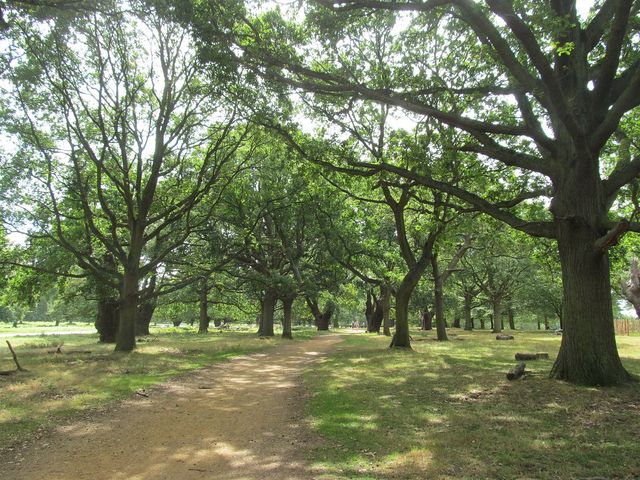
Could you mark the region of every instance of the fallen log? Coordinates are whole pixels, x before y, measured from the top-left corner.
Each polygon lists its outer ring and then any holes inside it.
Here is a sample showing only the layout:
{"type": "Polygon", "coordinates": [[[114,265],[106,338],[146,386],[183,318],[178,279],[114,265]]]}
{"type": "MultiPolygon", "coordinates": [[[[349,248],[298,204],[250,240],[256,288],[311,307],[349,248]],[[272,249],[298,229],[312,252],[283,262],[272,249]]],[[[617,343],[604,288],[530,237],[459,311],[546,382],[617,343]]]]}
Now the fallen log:
{"type": "Polygon", "coordinates": [[[517,366],[513,367],[506,375],[508,380],[514,380],[519,378],[524,374],[526,365],[524,362],[520,362],[517,366]]]}
{"type": "Polygon", "coordinates": [[[520,360],[518,361],[527,360],[549,359],[549,354],[544,352],[539,352],[535,353],[516,353],[515,356],[515,360],[520,360]]]}
{"type": "Polygon", "coordinates": [[[499,334],[497,335],[496,336],[496,340],[513,340],[514,338],[514,336],[513,335],[499,334]]]}

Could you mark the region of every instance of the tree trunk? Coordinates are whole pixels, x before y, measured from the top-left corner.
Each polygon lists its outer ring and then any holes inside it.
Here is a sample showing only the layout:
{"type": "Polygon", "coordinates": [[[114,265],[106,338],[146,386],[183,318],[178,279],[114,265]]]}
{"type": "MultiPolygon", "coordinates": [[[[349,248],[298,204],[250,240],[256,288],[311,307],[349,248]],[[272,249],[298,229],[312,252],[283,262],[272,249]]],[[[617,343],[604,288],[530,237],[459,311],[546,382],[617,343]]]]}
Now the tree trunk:
{"type": "Polygon", "coordinates": [[[429,331],[432,330],[432,314],[429,310],[426,306],[422,312],[421,325],[421,329],[425,331],[429,331]]]}
{"type": "Polygon", "coordinates": [[[383,311],[382,300],[377,298],[375,295],[372,295],[374,308],[373,313],[371,319],[371,325],[370,332],[379,334],[382,326],[383,320],[383,311]]]}
{"type": "Polygon", "coordinates": [[[537,317],[537,329],[540,330],[541,330],[541,324],[540,319],[541,318],[537,317]]]}
{"type": "Polygon", "coordinates": [[[391,332],[390,330],[391,326],[390,317],[390,305],[391,287],[387,284],[382,284],[380,288],[381,288],[381,297],[380,301],[382,313],[383,325],[383,332],[385,336],[391,336],[391,332]]]}
{"type": "Polygon", "coordinates": [[[259,335],[263,337],[270,337],[274,336],[274,314],[277,296],[274,290],[267,290],[262,301],[261,315],[261,319],[259,331],[259,335]]]}
{"type": "Polygon", "coordinates": [[[446,328],[446,322],[444,310],[443,284],[442,277],[439,271],[439,267],[437,257],[437,253],[434,253],[431,257],[431,263],[434,280],[435,317],[436,321],[437,341],[447,341],[448,339],[446,328]]]}
{"type": "Polygon", "coordinates": [[[549,320],[548,316],[545,315],[544,318],[544,328],[545,330],[549,330],[550,328],[549,320]]]}
{"type": "Polygon", "coordinates": [[[282,298],[283,308],[283,327],[282,338],[292,339],[292,306],[296,296],[287,296],[282,298]]]}
{"type": "MultiPolygon", "coordinates": [[[[588,226],[575,219],[556,220],[558,239],[558,246],[562,270],[563,290],[563,333],[560,350],[551,373],[552,377],[579,384],[592,385],[613,385],[629,381],[631,377],[623,367],[618,354],[615,337],[611,297],[609,254],[596,251],[595,246],[600,234],[588,226]]],[[[577,188],[575,195],[589,194],[588,190],[584,193],[577,188]]]]}
{"type": "Polygon", "coordinates": [[[464,330],[471,331],[473,328],[473,324],[472,320],[471,313],[472,302],[473,298],[471,294],[465,291],[464,296],[464,317],[465,321],[464,330]]]}
{"type": "Polygon", "coordinates": [[[508,317],[509,327],[511,330],[515,330],[515,317],[513,308],[510,306],[508,309],[508,317]]]}
{"type": "Polygon", "coordinates": [[[120,297],[120,305],[119,326],[116,341],[115,351],[129,352],[135,349],[136,344],[135,335],[136,321],[138,310],[139,276],[137,262],[135,266],[130,266],[125,271],[120,297]]]}
{"type": "Polygon", "coordinates": [[[95,326],[99,334],[99,339],[100,343],[115,343],[119,324],[119,312],[118,308],[119,304],[118,299],[103,292],[99,292],[97,318],[95,324],[95,326]]]}
{"type": "Polygon", "coordinates": [[[322,331],[329,331],[330,322],[335,310],[335,305],[331,301],[327,301],[325,305],[324,309],[317,322],[317,330],[322,331]]]}
{"type": "Polygon", "coordinates": [[[492,314],[493,326],[492,333],[500,333],[502,330],[501,314],[502,306],[502,300],[500,296],[492,298],[492,314]]]}
{"type": "Polygon", "coordinates": [[[367,327],[367,332],[373,332],[373,325],[374,303],[372,293],[369,291],[367,291],[367,296],[365,308],[365,316],[367,327]]]}
{"type": "MultiPolygon", "coordinates": [[[[312,299],[307,297],[306,302],[310,309],[314,319],[314,323],[317,329],[317,330],[321,330],[321,326],[323,323],[322,313],[319,308],[318,302],[316,299],[312,299]]],[[[327,327],[323,330],[328,330],[328,324],[327,327]]]]}
{"type": "Polygon", "coordinates": [[[408,317],[409,313],[409,301],[414,290],[425,270],[429,262],[429,256],[424,256],[410,268],[397,289],[396,296],[396,327],[390,347],[396,347],[411,348],[408,317]]]}
{"type": "Polygon", "coordinates": [[[209,290],[206,278],[201,283],[201,287],[199,290],[199,317],[198,334],[204,334],[208,333],[208,329],[210,324],[210,318],[208,312],[208,294],[209,290]]]}
{"type": "Polygon", "coordinates": [[[136,335],[141,336],[150,335],[149,327],[156,307],[155,299],[144,302],[138,308],[138,313],[136,319],[136,335]]]}
{"type": "MultiPolygon", "coordinates": [[[[139,306],[138,313],[136,320],[136,335],[141,336],[150,335],[149,327],[156,307],[156,299],[153,297],[139,306]]],[[[148,284],[146,287],[146,291],[152,295],[155,293],[157,277],[154,273],[150,279],[148,284]]]]}
{"type": "Polygon", "coordinates": [[[485,328],[485,319],[484,315],[480,315],[480,327],[483,331],[485,328]]]}
{"type": "Polygon", "coordinates": [[[461,325],[459,313],[458,314],[457,310],[454,316],[454,320],[452,326],[454,328],[460,328],[460,324],[461,325]]]}

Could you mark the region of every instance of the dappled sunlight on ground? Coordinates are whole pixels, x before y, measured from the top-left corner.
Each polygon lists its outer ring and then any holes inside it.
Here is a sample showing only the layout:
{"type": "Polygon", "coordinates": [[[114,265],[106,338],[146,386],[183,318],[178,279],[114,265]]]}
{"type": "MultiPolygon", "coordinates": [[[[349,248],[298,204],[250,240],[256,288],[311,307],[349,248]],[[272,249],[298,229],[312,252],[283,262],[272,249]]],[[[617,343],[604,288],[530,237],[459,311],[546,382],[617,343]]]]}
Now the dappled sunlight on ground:
{"type": "MultiPolygon", "coordinates": [[[[637,454],[637,440],[640,436],[640,384],[611,388],[586,388],[552,380],[547,377],[562,338],[549,333],[516,332],[516,341],[498,343],[490,332],[475,332],[458,336],[466,340],[438,343],[429,339],[412,343],[414,351],[391,351],[385,348],[388,340],[373,335],[347,338],[330,359],[305,378],[314,393],[310,404],[314,427],[325,437],[314,454],[327,479],[385,480],[460,479],[570,479],[591,477],[630,479],[640,478],[640,458],[637,454]],[[515,364],[514,353],[547,351],[550,359],[527,362],[527,377],[514,382],[507,381],[504,374],[515,364]]],[[[625,366],[635,373],[640,373],[640,363],[633,357],[640,349],[640,338],[618,341],[625,366]]],[[[423,333],[411,333],[415,338],[423,333]]]]}
{"type": "Polygon", "coordinates": [[[306,446],[311,440],[305,429],[301,411],[305,396],[298,377],[302,371],[326,352],[340,339],[335,336],[320,336],[311,341],[286,345],[268,354],[253,354],[197,371],[173,382],[149,390],[89,420],[59,428],[51,437],[34,445],[24,454],[24,462],[9,467],[8,471],[0,470],[3,478],[21,479],[82,480],[218,479],[223,480],[255,480],[259,479],[304,480],[313,478],[314,473],[304,464],[306,446]]]}

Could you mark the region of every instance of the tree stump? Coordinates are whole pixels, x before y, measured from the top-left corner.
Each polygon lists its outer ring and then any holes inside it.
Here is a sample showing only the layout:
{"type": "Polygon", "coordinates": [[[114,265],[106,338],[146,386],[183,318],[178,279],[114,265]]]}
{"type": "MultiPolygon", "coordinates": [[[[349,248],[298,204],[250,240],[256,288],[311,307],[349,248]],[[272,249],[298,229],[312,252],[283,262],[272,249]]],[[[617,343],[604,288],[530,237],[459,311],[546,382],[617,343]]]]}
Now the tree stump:
{"type": "Polygon", "coordinates": [[[519,378],[524,374],[526,365],[524,362],[520,362],[517,366],[513,367],[506,375],[508,380],[514,380],[519,378]]]}
{"type": "Polygon", "coordinates": [[[497,335],[496,336],[496,340],[514,340],[514,336],[513,335],[499,334],[497,335]]]}
{"type": "Polygon", "coordinates": [[[535,353],[516,353],[515,356],[515,360],[520,360],[518,361],[527,360],[549,359],[549,354],[544,352],[539,352],[535,353]]]}

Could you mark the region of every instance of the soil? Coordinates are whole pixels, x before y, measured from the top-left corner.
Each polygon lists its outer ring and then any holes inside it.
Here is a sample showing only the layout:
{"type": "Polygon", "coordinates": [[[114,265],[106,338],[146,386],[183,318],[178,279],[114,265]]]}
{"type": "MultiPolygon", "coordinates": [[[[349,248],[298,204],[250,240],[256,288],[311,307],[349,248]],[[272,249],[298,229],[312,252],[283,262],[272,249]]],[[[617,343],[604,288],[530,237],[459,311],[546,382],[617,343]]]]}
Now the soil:
{"type": "Polygon", "coordinates": [[[301,373],[321,360],[341,338],[334,335],[325,335],[306,341],[281,346],[266,353],[252,354],[199,370],[163,385],[143,392],[87,420],[59,427],[14,455],[12,464],[6,462],[0,468],[0,477],[9,479],[90,480],[210,479],[231,480],[310,480],[316,476],[305,460],[306,445],[313,441],[313,436],[303,419],[303,411],[306,395],[301,382],[301,373]]]}

